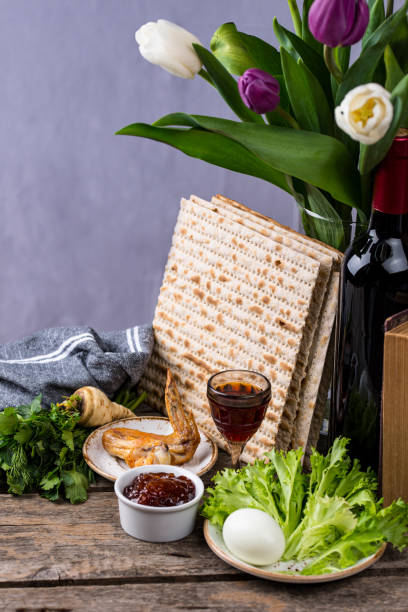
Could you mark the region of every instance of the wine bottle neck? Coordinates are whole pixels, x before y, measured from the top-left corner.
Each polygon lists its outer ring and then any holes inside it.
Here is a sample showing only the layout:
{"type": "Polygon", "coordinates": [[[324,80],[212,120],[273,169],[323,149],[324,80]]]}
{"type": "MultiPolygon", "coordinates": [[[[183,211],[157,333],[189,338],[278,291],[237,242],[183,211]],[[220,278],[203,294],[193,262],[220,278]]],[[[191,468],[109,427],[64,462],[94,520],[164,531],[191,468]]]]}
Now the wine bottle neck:
{"type": "Polygon", "coordinates": [[[387,155],[378,167],[375,178],[373,200],[373,211],[378,211],[385,214],[398,216],[408,213],[408,136],[404,135],[395,138],[387,155]]]}
{"type": "Polygon", "coordinates": [[[408,233],[408,214],[392,214],[373,209],[370,220],[369,228],[369,232],[375,231],[377,235],[387,237],[397,237],[408,233]]]}

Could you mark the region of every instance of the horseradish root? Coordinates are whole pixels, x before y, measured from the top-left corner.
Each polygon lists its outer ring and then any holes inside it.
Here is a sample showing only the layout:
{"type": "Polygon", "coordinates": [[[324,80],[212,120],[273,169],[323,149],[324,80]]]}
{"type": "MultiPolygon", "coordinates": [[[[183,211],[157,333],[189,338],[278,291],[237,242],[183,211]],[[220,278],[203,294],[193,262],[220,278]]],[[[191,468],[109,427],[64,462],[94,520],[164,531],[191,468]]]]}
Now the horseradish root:
{"type": "Polygon", "coordinates": [[[79,389],[67,400],[60,405],[67,407],[67,408],[74,407],[80,411],[81,415],[79,424],[85,427],[97,427],[116,420],[130,417],[134,417],[134,413],[126,407],[111,401],[101,390],[91,386],[86,386],[79,389]]]}

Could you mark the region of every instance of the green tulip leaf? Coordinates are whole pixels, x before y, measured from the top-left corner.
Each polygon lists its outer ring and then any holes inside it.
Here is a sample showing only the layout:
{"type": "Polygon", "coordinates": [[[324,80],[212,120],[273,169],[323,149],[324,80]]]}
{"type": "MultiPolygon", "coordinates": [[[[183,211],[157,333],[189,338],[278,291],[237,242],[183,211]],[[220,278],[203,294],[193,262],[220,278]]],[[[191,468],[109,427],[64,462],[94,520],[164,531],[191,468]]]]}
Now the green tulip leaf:
{"type": "Polygon", "coordinates": [[[384,60],[386,71],[386,77],[385,88],[391,92],[402,79],[404,77],[404,73],[401,68],[391,48],[388,44],[384,52],[384,60]]]}
{"type": "Polygon", "coordinates": [[[343,144],[334,138],[313,132],[265,125],[242,123],[214,117],[178,113],[161,118],[155,125],[187,125],[220,134],[242,145],[265,163],[282,173],[298,178],[330,193],[333,198],[350,206],[359,208],[360,197],[359,184],[359,177],[352,158],[343,144]]]}
{"type": "MultiPolygon", "coordinates": [[[[195,116],[182,112],[178,112],[174,113],[171,113],[164,116],[154,122],[152,126],[156,127],[182,126],[194,128],[201,129],[201,125],[195,116]]],[[[118,134],[122,134],[123,130],[127,130],[131,129],[134,125],[138,126],[140,124],[133,124],[119,131],[118,134]]]]}
{"type": "Polygon", "coordinates": [[[394,107],[394,113],[392,122],[385,136],[376,143],[369,145],[360,145],[360,149],[359,170],[361,174],[367,174],[384,158],[390,147],[393,139],[400,127],[408,125],[408,75],[406,75],[397,85],[393,90],[391,96],[391,101],[394,107]]]}
{"type": "Polygon", "coordinates": [[[317,238],[339,250],[344,252],[345,244],[345,235],[343,222],[336,210],[320,190],[309,184],[306,185],[308,208],[314,216],[309,213],[308,216],[312,216],[312,220],[317,238]]]}
{"type": "Polygon", "coordinates": [[[327,99],[319,81],[301,60],[297,61],[283,47],[281,50],[281,58],[283,70],[288,91],[290,102],[296,118],[301,128],[307,130],[331,135],[333,131],[333,114],[328,104],[327,99]]]}
{"type": "Polygon", "coordinates": [[[401,23],[405,20],[406,8],[408,4],[408,0],[402,8],[387,19],[373,32],[367,40],[365,47],[360,56],[349,69],[345,75],[343,80],[337,91],[336,103],[340,104],[344,97],[350,90],[359,85],[371,82],[379,63],[382,58],[385,48],[392,40],[394,34],[401,23]]]}
{"type": "Polygon", "coordinates": [[[258,68],[264,70],[274,76],[281,73],[280,54],[275,48],[258,37],[241,32],[239,32],[240,38],[242,42],[248,50],[252,60],[252,67],[258,68]]]}
{"type": "Polygon", "coordinates": [[[279,52],[272,46],[261,39],[238,31],[234,23],[230,22],[224,24],[217,29],[212,38],[210,45],[211,50],[215,56],[231,74],[242,75],[247,69],[254,68],[258,68],[266,71],[274,76],[281,73],[281,69],[279,52]]]}
{"type": "MultiPolygon", "coordinates": [[[[299,213],[302,221],[302,225],[306,235],[314,238],[319,239],[318,235],[313,223],[313,217],[306,212],[307,208],[306,202],[306,198],[303,194],[296,190],[294,185],[294,181],[292,177],[286,176],[287,181],[289,186],[290,192],[294,198],[298,206],[299,213]]],[[[302,189],[305,189],[305,184],[300,181],[295,181],[301,185],[302,189]]]]}
{"type": "Polygon", "coordinates": [[[322,56],[318,53],[299,37],[279,24],[276,18],[274,18],[273,25],[275,34],[277,37],[282,48],[286,50],[296,61],[301,59],[304,63],[320,82],[325,91],[330,91],[330,75],[326,67],[322,56]]]}
{"type": "Polygon", "coordinates": [[[362,48],[364,49],[367,41],[370,37],[373,32],[383,23],[385,19],[384,0],[374,0],[370,9],[370,17],[368,25],[366,30],[362,39],[362,48]]]}
{"type": "Polygon", "coordinates": [[[265,114],[267,121],[270,125],[278,126],[288,128],[288,127],[292,127],[288,121],[278,112],[280,111],[274,110],[276,111],[272,111],[265,114]]]}
{"type": "Polygon", "coordinates": [[[317,41],[311,33],[309,29],[308,23],[308,19],[309,11],[314,0],[304,0],[303,4],[302,25],[302,39],[311,47],[321,56],[323,55],[323,44],[317,41]]]}
{"type": "Polygon", "coordinates": [[[306,218],[309,228],[313,231],[309,235],[322,241],[341,251],[344,251],[346,242],[343,222],[335,209],[320,191],[311,185],[307,185],[307,206],[302,212],[302,219],[306,218]]]}
{"type": "Polygon", "coordinates": [[[350,67],[337,90],[336,99],[336,104],[339,105],[349,91],[360,85],[374,81],[372,80],[378,64],[382,57],[385,45],[377,44],[376,46],[367,48],[362,53],[358,60],[350,67]]]}
{"type": "Polygon", "coordinates": [[[402,69],[404,74],[408,73],[408,16],[400,24],[395,31],[392,39],[391,46],[398,62],[402,69]]]}
{"type": "Polygon", "coordinates": [[[399,10],[392,14],[379,25],[365,41],[365,47],[375,46],[379,43],[384,45],[388,44],[388,41],[392,40],[397,33],[402,24],[406,21],[406,16],[408,4],[408,0],[405,0],[404,5],[399,10]]]}
{"type": "MultiPolygon", "coordinates": [[[[178,129],[152,126],[147,124],[137,123],[128,126],[118,131],[117,134],[142,137],[165,143],[181,151],[187,155],[241,174],[245,174],[259,178],[276,185],[285,191],[289,191],[284,175],[262,160],[239,143],[222,135],[199,129],[178,129]]],[[[199,125],[193,121],[188,122],[183,119],[183,113],[168,115],[175,118],[169,121],[173,125],[199,125]]]]}
{"type": "MultiPolygon", "coordinates": [[[[283,109],[289,113],[291,113],[289,97],[287,92],[285,79],[283,74],[274,76],[279,83],[280,89],[279,97],[280,95],[279,107],[283,109]]],[[[280,125],[286,127],[289,125],[281,116],[277,110],[267,112],[265,116],[268,122],[273,125],[280,125]]]]}
{"type": "Polygon", "coordinates": [[[346,241],[344,228],[345,226],[338,213],[321,191],[309,184],[301,184],[302,194],[295,189],[294,182],[291,177],[287,177],[288,185],[293,196],[298,205],[299,212],[301,216],[303,226],[308,236],[322,241],[341,251],[344,250],[346,241]]]}
{"type": "Polygon", "coordinates": [[[261,116],[255,113],[246,106],[242,100],[239,93],[237,82],[211,52],[197,44],[192,44],[195,50],[208,72],[216,87],[221,95],[230,107],[242,121],[246,122],[265,123],[261,116]]]}

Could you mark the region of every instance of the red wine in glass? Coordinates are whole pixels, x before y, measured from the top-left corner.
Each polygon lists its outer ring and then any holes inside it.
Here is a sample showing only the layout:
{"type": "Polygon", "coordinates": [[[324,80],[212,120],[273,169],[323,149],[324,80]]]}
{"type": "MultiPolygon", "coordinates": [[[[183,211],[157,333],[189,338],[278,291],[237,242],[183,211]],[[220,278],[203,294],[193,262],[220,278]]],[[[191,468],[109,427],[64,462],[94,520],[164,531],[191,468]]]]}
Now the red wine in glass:
{"type": "Polygon", "coordinates": [[[271,397],[271,385],[267,378],[260,373],[243,370],[230,370],[217,373],[210,378],[207,385],[207,395],[213,419],[217,428],[227,443],[230,451],[232,464],[234,468],[238,465],[240,455],[246,443],[254,434],[261,424],[271,397]]]}

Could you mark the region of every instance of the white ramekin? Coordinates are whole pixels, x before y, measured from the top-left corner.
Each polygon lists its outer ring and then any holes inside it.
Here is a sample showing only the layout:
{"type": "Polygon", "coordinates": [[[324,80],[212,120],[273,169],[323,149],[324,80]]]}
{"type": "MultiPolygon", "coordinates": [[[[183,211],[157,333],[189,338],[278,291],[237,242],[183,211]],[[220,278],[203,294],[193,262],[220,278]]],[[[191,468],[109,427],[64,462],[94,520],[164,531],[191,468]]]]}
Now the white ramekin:
{"type": "Polygon", "coordinates": [[[147,465],[130,469],[119,476],[114,485],[114,489],[118,499],[120,519],[121,525],[125,532],[135,538],[152,542],[168,542],[182,539],[191,533],[194,526],[199,504],[204,492],[204,485],[200,478],[188,470],[178,466],[156,464],[154,465],[147,465]],[[138,474],[147,472],[171,472],[178,476],[184,476],[188,478],[194,483],[196,492],[195,497],[190,501],[182,505],[169,507],[156,507],[139,504],[126,498],[123,494],[124,488],[130,484],[138,474]]]}

